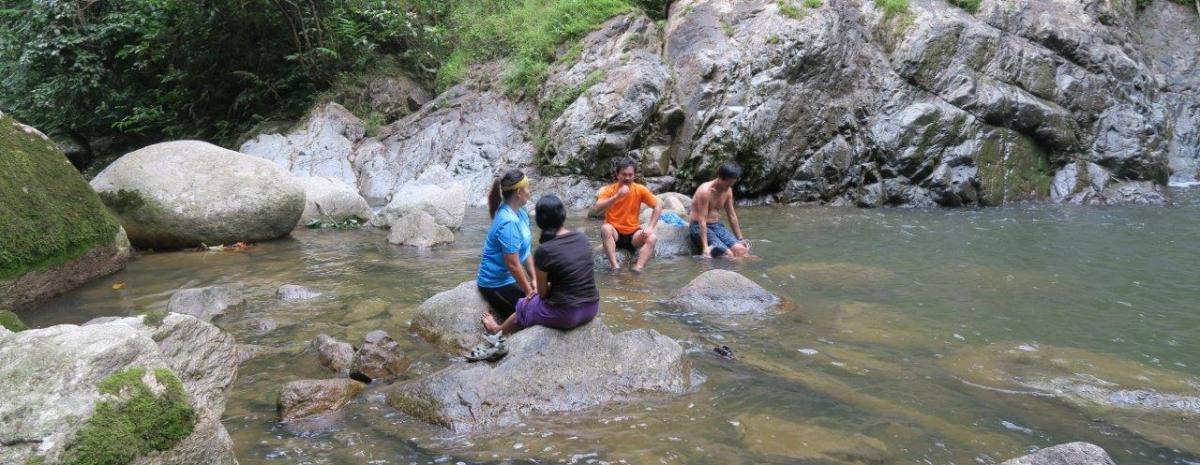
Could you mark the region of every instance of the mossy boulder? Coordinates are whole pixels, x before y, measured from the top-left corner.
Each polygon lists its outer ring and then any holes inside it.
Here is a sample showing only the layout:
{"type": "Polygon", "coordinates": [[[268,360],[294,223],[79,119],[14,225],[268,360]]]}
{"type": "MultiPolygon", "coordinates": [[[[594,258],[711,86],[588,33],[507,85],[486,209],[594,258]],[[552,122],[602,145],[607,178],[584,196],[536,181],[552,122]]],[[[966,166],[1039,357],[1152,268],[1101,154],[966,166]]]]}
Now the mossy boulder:
{"type": "Polygon", "coordinates": [[[231,151],[201,141],[174,141],[149,146],[123,156],[93,179],[92,185],[125,228],[132,243],[138,247],[166,249],[270,240],[286,235],[296,226],[305,207],[305,190],[295,176],[269,161],[231,151]]]}
{"type": "Polygon", "coordinates": [[[0,348],[0,395],[6,400],[0,404],[0,441],[0,463],[95,464],[234,464],[232,442],[220,421],[226,395],[236,375],[237,349],[232,337],[215,327],[190,316],[170,314],[157,326],[147,326],[141,317],[120,319],[81,326],[61,325],[5,335],[0,348]]]}
{"type": "Polygon", "coordinates": [[[16,314],[11,311],[5,310],[0,310],[0,326],[12,332],[19,332],[28,329],[27,327],[16,314]]]}
{"type": "Polygon", "coordinates": [[[0,307],[21,307],[75,288],[90,280],[120,270],[128,260],[129,250],[117,221],[106,210],[100,199],[57,146],[42,133],[0,112],[0,214],[5,219],[0,224],[0,300],[0,307]]]}

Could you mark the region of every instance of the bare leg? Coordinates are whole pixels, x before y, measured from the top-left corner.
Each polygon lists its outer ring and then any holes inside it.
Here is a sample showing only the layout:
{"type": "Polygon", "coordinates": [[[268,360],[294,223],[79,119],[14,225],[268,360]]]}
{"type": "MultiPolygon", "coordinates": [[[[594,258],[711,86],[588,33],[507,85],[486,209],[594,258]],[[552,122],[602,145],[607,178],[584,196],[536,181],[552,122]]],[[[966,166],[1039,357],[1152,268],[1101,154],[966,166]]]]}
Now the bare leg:
{"type": "Polygon", "coordinates": [[[632,270],[640,273],[653,255],[657,238],[653,232],[643,230],[636,233],[632,241],[634,245],[639,250],[636,264],[632,270]]]}
{"type": "Polygon", "coordinates": [[[501,332],[505,335],[511,335],[519,330],[515,312],[506,319],[502,324],[498,324],[490,312],[485,311],[482,318],[482,321],[486,331],[491,334],[495,334],[497,332],[501,332]]]}
{"type": "Polygon", "coordinates": [[[615,228],[610,224],[607,223],[603,224],[601,232],[603,248],[609,260],[611,267],[615,270],[619,268],[616,253],[616,242],[618,234],[615,228]]]}

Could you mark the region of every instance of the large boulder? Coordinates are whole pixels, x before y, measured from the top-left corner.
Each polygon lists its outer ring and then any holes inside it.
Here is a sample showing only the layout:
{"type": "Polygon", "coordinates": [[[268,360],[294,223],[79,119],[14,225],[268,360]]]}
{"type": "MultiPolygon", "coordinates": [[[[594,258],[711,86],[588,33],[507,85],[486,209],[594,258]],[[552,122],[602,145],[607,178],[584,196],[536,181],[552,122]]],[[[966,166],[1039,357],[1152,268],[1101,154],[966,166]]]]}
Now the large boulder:
{"type": "Polygon", "coordinates": [[[405,245],[421,248],[426,248],[441,244],[450,243],[455,240],[454,233],[448,228],[436,222],[435,218],[425,211],[417,210],[400,217],[391,222],[389,226],[390,230],[387,239],[390,244],[405,245]]]}
{"type": "Polygon", "coordinates": [[[183,289],[172,294],[168,302],[167,311],[175,313],[190,315],[205,321],[210,321],[215,317],[224,313],[228,309],[240,306],[245,304],[245,299],[240,292],[225,286],[210,286],[210,287],[183,289]]]}
{"type": "Polygon", "coordinates": [[[336,178],[328,177],[303,177],[298,180],[304,188],[306,200],[305,207],[299,221],[300,227],[311,223],[332,224],[343,223],[352,220],[364,225],[372,216],[372,212],[367,202],[354,187],[345,184],[336,178]]]}
{"type": "Polygon", "coordinates": [[[286,235],[295,227],[304,209],[304,191],[293,175],[268,161],[231,151],[201,141],[176,141],[152,145],[123,156],[99,174],[91,183],[110,209],[117,215],[134,245],[149,248],[177,248],[269,240],[286,235]]]}
{"type": "Polygon", "coordinates": [[[783,302],[779,297],[745,277],[733,271],[714,269],[703,273],[695,278],[666,301],[665,305],[685,311],[708,315],[760,315],[772,311],[783,302]]]}
{"type": "Polygon", "coordinates": [[[236,376],[238,348],[233,338],[216,327],[188,315],[170,314],[161,321],[149,326],[140,316],[84,326],[63,325],[0,336],[0,356],[7,362],[0,367],[0,392],[7,401],[1,404],[0,438],[6,446],[0,449],[0,463],[62,463],[82,455],[101,460],[135,460],[140,464],[189,464],[193,463],[234,464],[233,443],[220,421],[228,392],[236,376]],[[122,407],[132,401],[153,403],[162,415],[146,418],[122,407]],[[110,426],[125,422],[139,425],[137,434],[123,437],[111,436],[110,426]]]}
{"type": "Polygon", "coordinates": [[[456,183],[448,188],[444,188],[435,184],[407,185],[400,189],[392,200],[373,220],[373,224],[379,226],[390,225],[398,219],[419,212],[424,212],[431,216],[437,224],[456,231],[462,224],[465,214],[467,204],[466,189],[460,184],[456,183]]]}
{"type": "Polygon", "coordinates": [[[110,274],[124,267],[131,253],[126,233],[104,206],[101,200],[58,148],[42,133],[0,112],[0,193],[0,214],[6,219],[0,223],[0,301],[0,308],[21,308],[76,288],[91,280],[110,274]]]}
{"type": "Polygon", "coordinates": [[[1113,459],[1100,447],[1089,443],[1081,442],[1072,442],[1048,447],[1031,454],[1003,462],[1001,465],[1115,465],[1113,459]]]}
{"type": "Polygon", "coordinates": [[[469,281],[461,284],[453,289],[436,294],[420,305],[410,324],[410,331],[445,350],[451,351],[468,350],[481,342],[484,329],[481,319],[483,312],[488,311],[488,305],[479,294],[475,281],[469,281]]]}
{"type": "Polygon", "coordinates": [[[301,380],[290,382],[281,389],[277,399],[277,412],[281,421],[287,422],[318,414],[336,411],[350,402],[365,388],[365,384],[351,379],[341,378],[321,380],[301,380]]]}
{"type": "Polygon", "coordinates": [[[680,345],[673,340],[650,329],[639,329],[614,335],[601,321],[596,320],[569,332],[538,326],[525,329],[509,338],[507,355],[497,363],[457,363],[425,378],[401,383],[389,388],[387,394],[388,403],[399,410],[423,420],[459,432],[470,432],[515,424],[530,416],[572,412],[652,393],[680,394],[691,389],[693,373],[680,345]]]}
{"type": "Polygon", "coordinates": [[[655,257],[660,258],[666,258],[682,256],[690,256],[696,254],[689,233],[688,227],[672,225],[662,221],[656,226],[654,231],[657,238],[655,245],[655,257]]]}

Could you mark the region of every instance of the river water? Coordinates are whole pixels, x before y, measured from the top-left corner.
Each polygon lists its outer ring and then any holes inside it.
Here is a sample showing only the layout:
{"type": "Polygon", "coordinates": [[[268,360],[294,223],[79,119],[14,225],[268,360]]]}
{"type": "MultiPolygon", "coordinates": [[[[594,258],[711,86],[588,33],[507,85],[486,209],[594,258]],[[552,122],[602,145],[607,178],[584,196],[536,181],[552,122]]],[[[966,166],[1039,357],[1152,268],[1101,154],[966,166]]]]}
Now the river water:
{"type": "MultiPolygon", "coordinates": [[[[1096,442],[1122,463],[1200,464],[1197,416],[1110,412],[973,376],[985,369],[1040,370],[1036,362],[1004,359],[997,347],[1035,351],[1076,376],[1125,379],[1124,388],[1191,386],[1191,397],[1200,392],[1200,346],[1195,339],[1200,329],[1200,191],[1176,190],[1176,206],[1161,208],[1111,208],[1029,205],[982,209],[886,210],[758,207],[740,211],[758,260],[732,263],[684,258],[652,262],[646,275],[598,272],[604,319],[614,331],[650,327],[679,340],[706,381],[691,393],[530,420],[514,428],[465,438],[423,425],[387,407],[373,388],[318,432],[290,429],[276,422],[275,393],[288,380],[328,377],[305,346],[319,332],[357,343],[368,330],[387,329],[416,360],[408,376],[428,374],[456,361],[407,333],[408,322],[422,300],[473,278],[486,221],[483,210],[471,210],[455,245],[424,252],[388,245],[383,231],[297,231],[291,239],[258,244],[243,252],[142,253],[125,270],[22,314],[30,326],[83,322],[99,316],[136,314],[165,307],[172,290],[225,283],[240,288],[249,304],[215,320],[242,343],[263,346],[264,354],[242,365],[224,418],[242,465],[289,463],[338,464],[413,464],[463,462],[693,464],[770,463],[997,463],[1037,447],[1077,440],[1096,442]],[[735,270],[789,300],[784,311],[760,320],[711,322],[672,312],[657,303],[700,273],[715,266],[735,270]],[[276,287],[290,282],[322,291],[322,298],[304,303],[280,303],[273,298],[276,287]],[[733,348],[733,361],[712,354],[715,344],[733,348]]],[[[595,238],[598,222],[573,220],[595,238]]]]}

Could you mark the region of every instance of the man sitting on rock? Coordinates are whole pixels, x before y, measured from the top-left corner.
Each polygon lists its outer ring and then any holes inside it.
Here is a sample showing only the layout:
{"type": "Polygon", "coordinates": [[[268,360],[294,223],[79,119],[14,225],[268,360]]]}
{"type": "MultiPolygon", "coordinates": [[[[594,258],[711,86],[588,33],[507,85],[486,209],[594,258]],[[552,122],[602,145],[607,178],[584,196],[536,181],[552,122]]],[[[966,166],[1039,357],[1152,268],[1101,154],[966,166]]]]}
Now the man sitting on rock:
{"type": "Polygon", "coordinates": [[[618,269],[617,249],[623,249],[638,256],[633,269],[636,273],[642,271],[654,252],[655,244],[657,240],[654,231],[662,212],[662,207],[658,200],[648,188],[636,182],[636,162],[629,158],[623,158],[616,164],[616,181],[600,190],[593,208],[593,213],[605,212],[605,220],[601,233],[604,250],[613,269],[618,269]],[[644,226],[640,224],[639,216],[642,205],[653,207],[653,212],[648,225],[644,226]]]}
{"type": "Polygon", "coordinates": [[[717,179],[700,184],[693,197],[689,235],[695,246],[699,248],[705,258],[728,256],[732,258],[740,258],[749,254],[749,242],[744,239],[735,210],[732,187],[741,176],[741,168],[736,162],[730,161],[719,166],[717,179]],[[720,221],[720,212],[723,208],[733,229],[733,234],[720,221]]]}

